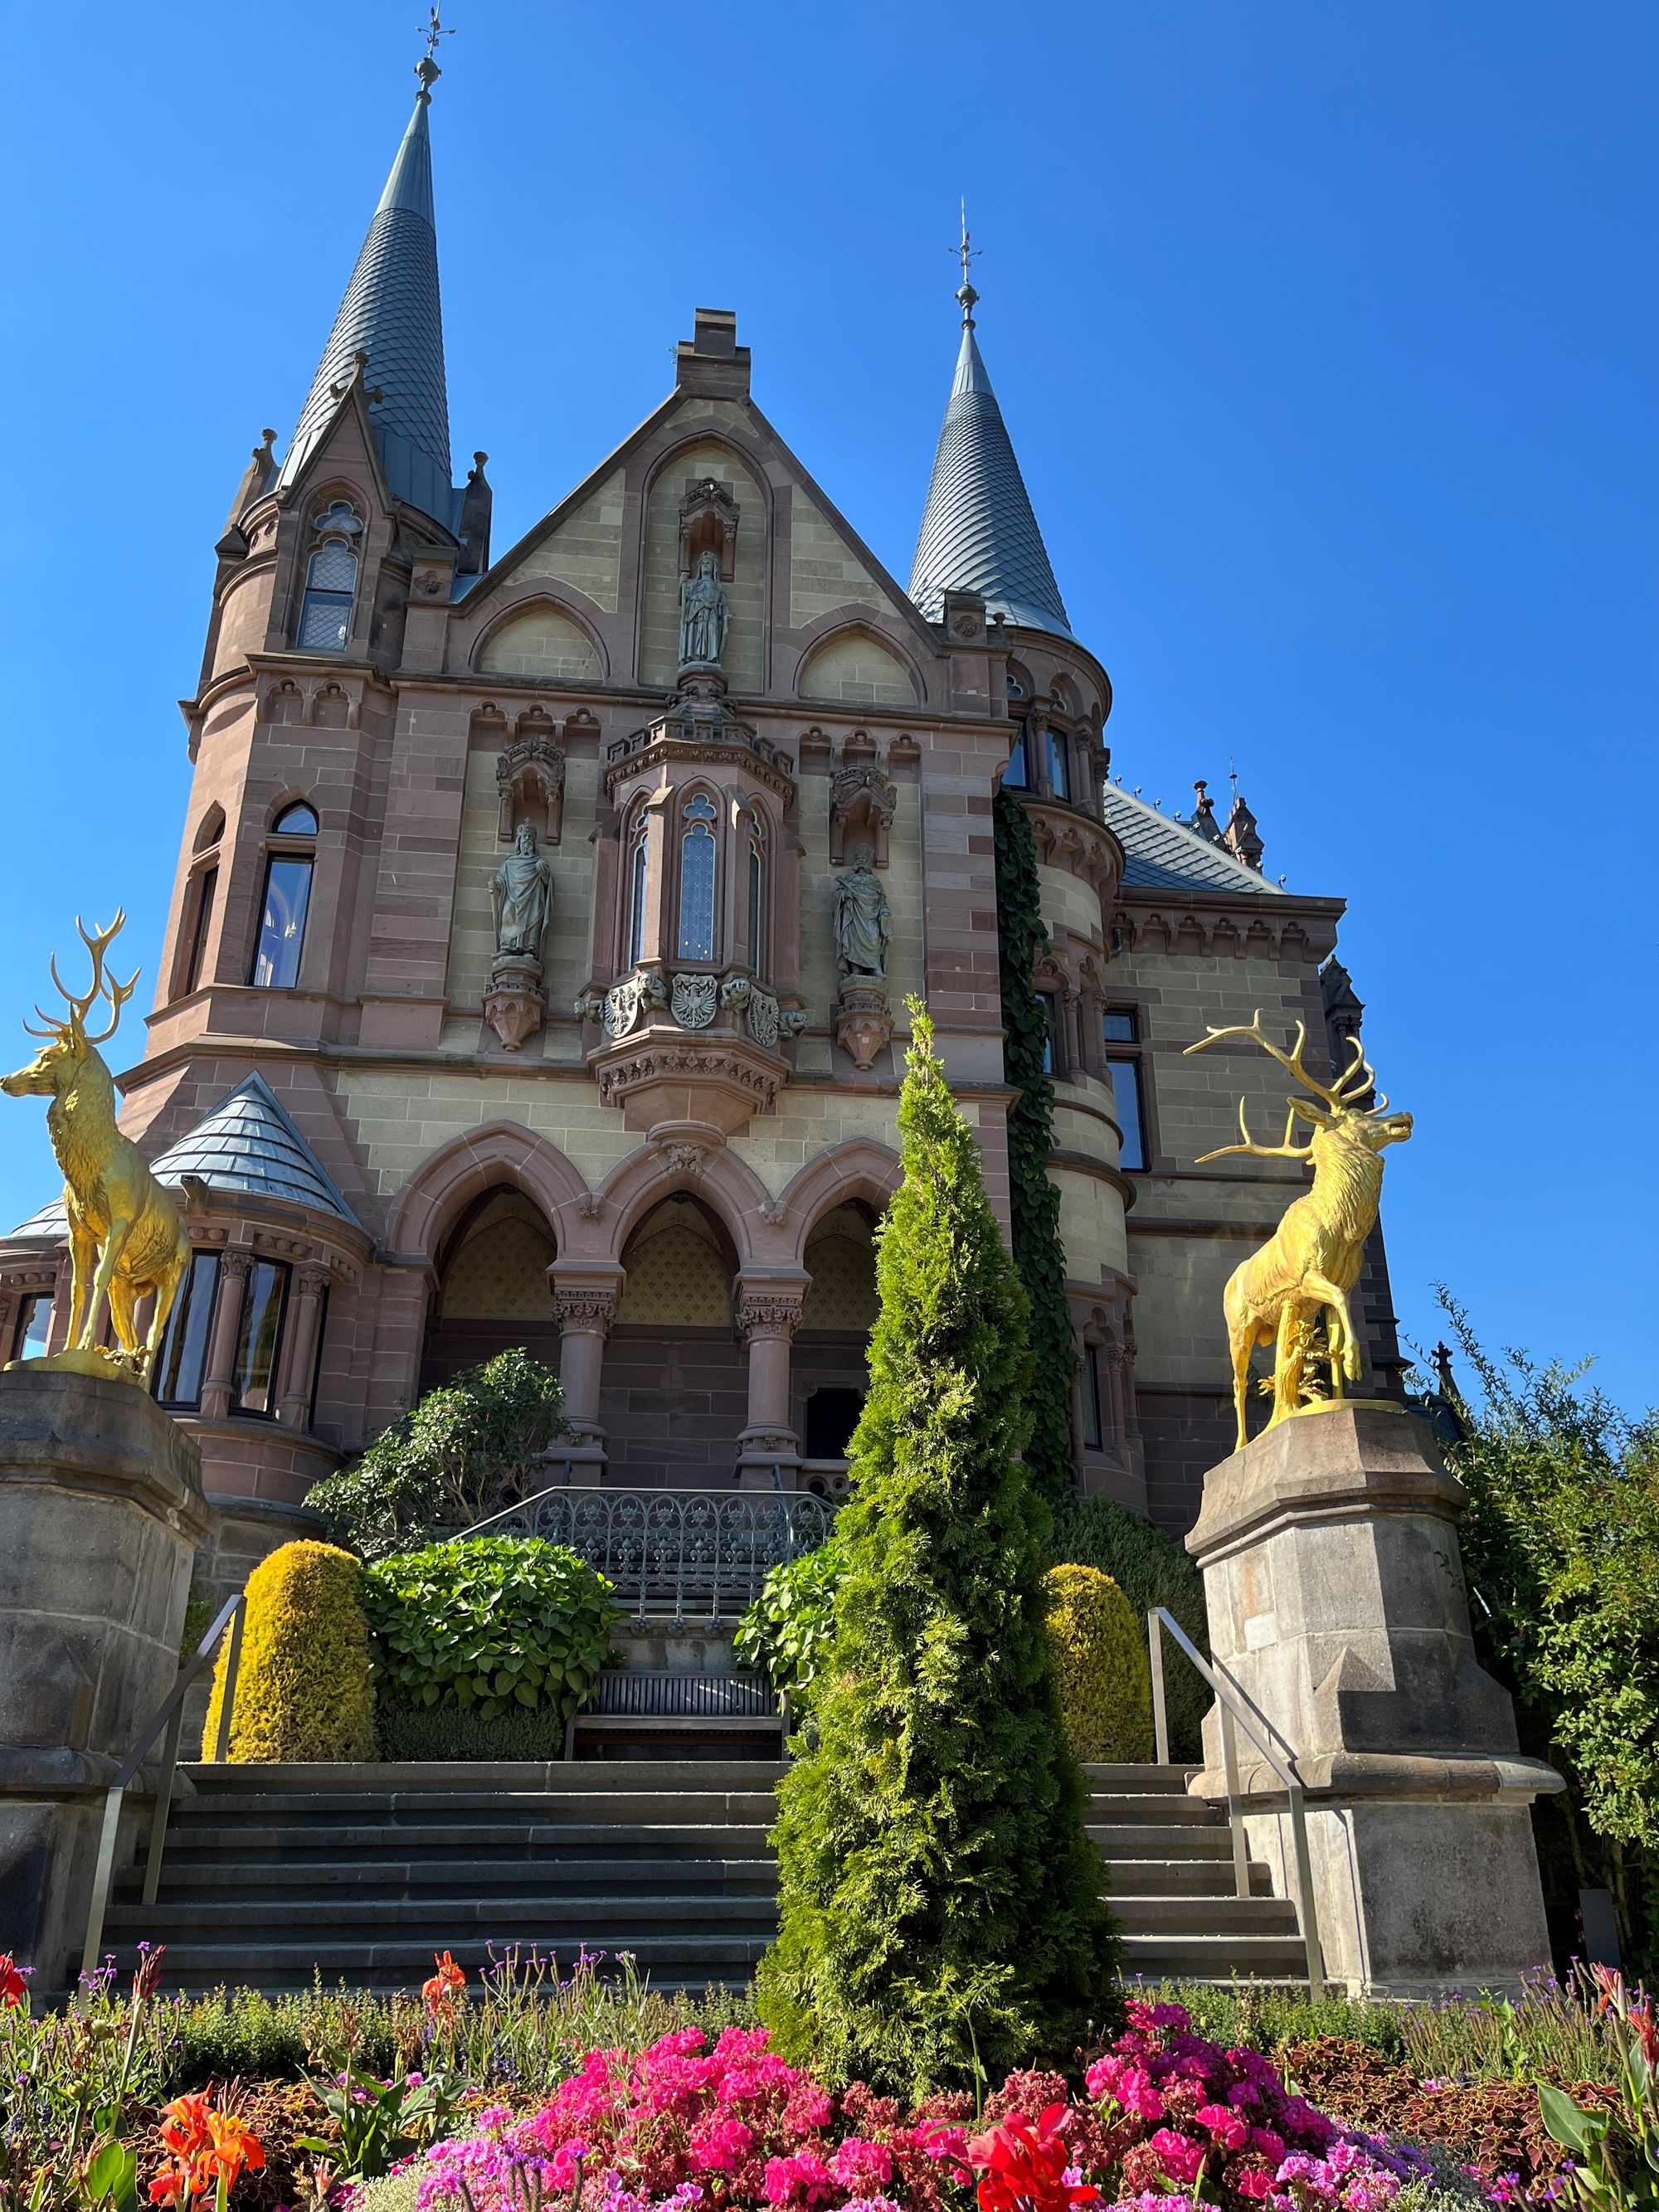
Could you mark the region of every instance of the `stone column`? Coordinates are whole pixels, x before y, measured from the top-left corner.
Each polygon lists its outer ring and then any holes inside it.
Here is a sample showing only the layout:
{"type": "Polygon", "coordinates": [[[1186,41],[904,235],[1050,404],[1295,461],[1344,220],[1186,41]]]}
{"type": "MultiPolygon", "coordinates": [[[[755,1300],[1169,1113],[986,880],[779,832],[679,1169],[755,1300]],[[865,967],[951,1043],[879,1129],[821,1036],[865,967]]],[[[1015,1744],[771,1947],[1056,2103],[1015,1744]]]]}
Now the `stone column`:
{"type": "Polygon", "coordinates": [[[618,1266],[556,1261],[547,1273],[561,1332],[560,1376],[563,1391],[562,1412],[566,1433],[554,1441],[548,1457],[556,1464],[568,1458],[579,1480],[601,1482],[608,1462],[606,1433],[599,1419],[605,1345],[626,1277],[618,1266]]]}
{"type": "Polygon", "coordinates": [[[204,1421],[225,1419],[228,1414],[236,1348],[246,1285],[252,1265],[252,1254],[240,1248],[226,1250],[221,1255],[216,1303],[204,1367],[199,1417],[204,1421]]]}
{"type": "MultiPolygon", "coordinates": [[[[193,1556],[210,1530],[196,1443],[134,1382],[58,1371],[32,1362],[0,1376],[0,1947],[36,1967],[38,1996],[72,1987],[84,1926],[105,1790],[174,1685],[193,1556]]],[[[143,1806],[135,1786],[127,1856],[143,1806]]]]}
{"type": "MultiPolygon", "coordinates": [[[[1352,1990],[1406,1996],[1508,1984],[1550,1958],[1528,1807],[1534,1797],[1563,1786],[1552,1768],[1519,1755],[1510,1698],[1476,1661],[1455,1530],[1467,1493],[1443,1466],[1426,1425],[1392,1403],[1351,1401],[1318,1407],[1267,1431],[1207,1474],[1199,1521],[1186,1542],[1204,1573],[1212,1654],[1291,1751],[1306,1798],[1314,1888],[1328,1977],[1352,1990]]],[[[1277,1781],[1241,1730],[1239,1749],[1253,1856],[1272,1864],[1277,1894],[1295,1893],[1290,1822],[1277,1781]]],[[[1226,1794],[1215,1714],[1205,1728],[1205,1769],[1190,1788],[1210,1799],[1226,1794]]]]}
{"type": "Polygon", "coordinates": [[[811,1277],[796,1272],[787,1275],[741,1274],[736,1284],[736,1328],[748,1351],[749,1419],[738,1438],[738,1482],[743,1489],[771,1489],[778,1468],[786,1488],[795,1488],[801,1461],[800,1442],[790,1422],[791,1349],[811,1277]]]}
{"type": "Polygon", "coordinates": [[[299,1270],[295,1297],[288,1327],[284,1381],[277,1407],[277,1420],[282,1425],[304,1430],[309,1427],[313,1383],[324,1299],[331,1281],[330,1271],[325,1266],[305,1266],[299,1270]]]}

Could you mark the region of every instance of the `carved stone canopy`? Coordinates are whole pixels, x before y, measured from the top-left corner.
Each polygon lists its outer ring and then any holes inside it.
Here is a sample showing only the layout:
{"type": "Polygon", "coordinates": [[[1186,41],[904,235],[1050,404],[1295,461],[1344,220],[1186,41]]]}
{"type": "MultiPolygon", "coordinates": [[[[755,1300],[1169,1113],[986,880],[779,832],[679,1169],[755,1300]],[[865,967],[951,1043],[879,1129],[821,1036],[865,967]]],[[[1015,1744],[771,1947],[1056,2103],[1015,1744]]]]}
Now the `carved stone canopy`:
{"type": "Polygon", "coordinates": [[[680,574],[683,577],[692,574],[702,554],[708,550],[715,554],[720,580],[730,584],[735,574],[735,549],[740,511],[729,486],[711,477],[688,480],[679,509],[680,574]]]}
{"type": "Polygon", "coordinates": [[[872,763],[839,767],[831,780],[830,827],[830,855],[832,866],[842,866],[860,845],[872,847],[878,869],[888,866],[890,830],[897,806],[898,788],[883,766],[872,763]]]}
{"type": "Polygon", "coordinates": [[[554,738],[550,718],[544,730],[526,729],[524,718],[514,741],[498,758],[495,775],[500,806],[497,836],[503,842],[511,842],[518,822],[528,815],[545,843],[557,844],[561,838],[565,776],[565,754],[554,738]]]}

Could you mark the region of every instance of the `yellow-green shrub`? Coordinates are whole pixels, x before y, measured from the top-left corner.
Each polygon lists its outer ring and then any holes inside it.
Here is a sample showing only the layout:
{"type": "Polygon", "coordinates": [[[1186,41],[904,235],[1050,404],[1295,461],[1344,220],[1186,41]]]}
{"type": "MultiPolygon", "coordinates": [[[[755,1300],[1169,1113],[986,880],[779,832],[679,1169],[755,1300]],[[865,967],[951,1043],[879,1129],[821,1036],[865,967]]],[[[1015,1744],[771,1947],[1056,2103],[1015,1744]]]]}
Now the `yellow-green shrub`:
{"type": "Polygon", "coordinates": [[[1067,1736],[1079,1760],[1113,1762],[1143,1761],[1152,1758],[1153,1744],[1149,1658],[1139,1623],[1123,1592],[1110,1577],[1092,1567],[1066,1564],[1051,1569],[1044,1577],[1052,1665],[1067,1736]]]}
{"type": "MultiPolygon", "coordinates": [[[[374,1704],[362,1562],[349,1553],[312,1540],[286,1544],[266,1558],[250,1575],[228,1757],[236,1763],[365,1759],[374,1756],[374,1704]]],[[[221,1643],[204,1735],[204,1756],[210,1755],[216,1739],[228,1650],[228,1638],[221,1643]]]]}

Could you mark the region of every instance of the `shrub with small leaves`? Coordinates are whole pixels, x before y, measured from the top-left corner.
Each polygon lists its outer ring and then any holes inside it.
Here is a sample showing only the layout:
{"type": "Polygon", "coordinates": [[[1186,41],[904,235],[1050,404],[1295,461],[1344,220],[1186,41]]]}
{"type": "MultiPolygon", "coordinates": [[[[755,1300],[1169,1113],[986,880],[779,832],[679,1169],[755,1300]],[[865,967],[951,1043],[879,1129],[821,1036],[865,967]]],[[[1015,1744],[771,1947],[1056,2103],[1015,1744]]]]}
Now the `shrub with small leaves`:
{"type": "MultiPolygon", "coordinates": [[[[364,1610],[364,1570],[355,1556],[326,1545],[302,1540],[280,1547],[255,1568],[246,1582],[245,1627],[233,1712],[229,1758],[234,1763],[355,1760],[373,1755],[374,1697],[364,1610]]],[[[222,1704],[227,1683],[231,1640],[228,1634],[220,1641],[204,1735],[204,1748],[216,1743],[222,1704]]]]}
{"type": "Polygon", "coordinates": [[[833,1539],[816,1549],[772,1568],[766,1576],[760,1594],[738,1626],[734,1639],[735,1655],[742,1663],[764,1672],[776,1688],[787,1693],[799,1713],[811,1712],[817,1683],[835,1644],[835,1596],[843,1571],[841,1556],[833,1539]]]}
{"type": "Polygon", "coordinates": [[[605,1660],[611,1626],[621,1617],[609,1583],[586,1562],[565,1547],[530,1538],[480,1537],[438,1545],[380,1561],[367,1571],[365,1594],[382,1702],[416,1708],[455,1705],[490,1721],[514,1711],[553,1711],[567,1719],[590,1693],[605,1660]]]}
{"type": "Polygon", "coordinates": [[[1065,1565],[1051,1569],[1043,1578],[1048,1601],[1047,1627],[1054,1680],[1068,1740],[1079,1760],[1113,1762],[1146,1761],[1152,1757],[1153,1739],[1149,1658],[1135,1614],[1113,1578],[1090,1566],[1065,1565]]]}

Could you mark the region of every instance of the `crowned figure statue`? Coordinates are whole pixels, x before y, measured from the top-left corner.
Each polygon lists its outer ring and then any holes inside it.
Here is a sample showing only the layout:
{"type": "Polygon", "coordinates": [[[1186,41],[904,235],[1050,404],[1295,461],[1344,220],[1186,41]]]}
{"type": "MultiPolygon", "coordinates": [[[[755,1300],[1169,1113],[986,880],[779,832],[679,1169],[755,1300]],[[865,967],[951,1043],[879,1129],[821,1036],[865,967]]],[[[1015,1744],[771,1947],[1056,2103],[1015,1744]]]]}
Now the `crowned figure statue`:
{"type": "Polygon", "coordinates": [[[716,556],[710,550],[700,555],[695,571],[683,580],[680,594],[680,634],[679,662],[682,667],[719,665],[730,621],[727,595],[720,580],[716,556]]]}
{"type": "Polygon", "coordinates": [[[526,821],[518,825],[513,850],[501,863],[492,879],[492,901],[496,942],[496,961],[516,960],[540,965],[544,938],[550,915],[551,878],[548,860],[538,851],[535,829],[526,821]]]}
{"type": "Polygon", "coordinates": [[[885,891],[873,866],[874,848],[866,843],[854,848],[851,865],[840,878],[836,885],[834,918],[837,963],[842,977],[850,982],[880,982],[885,980],[887,955],[890,940],[890,915],[885,891]]]}

